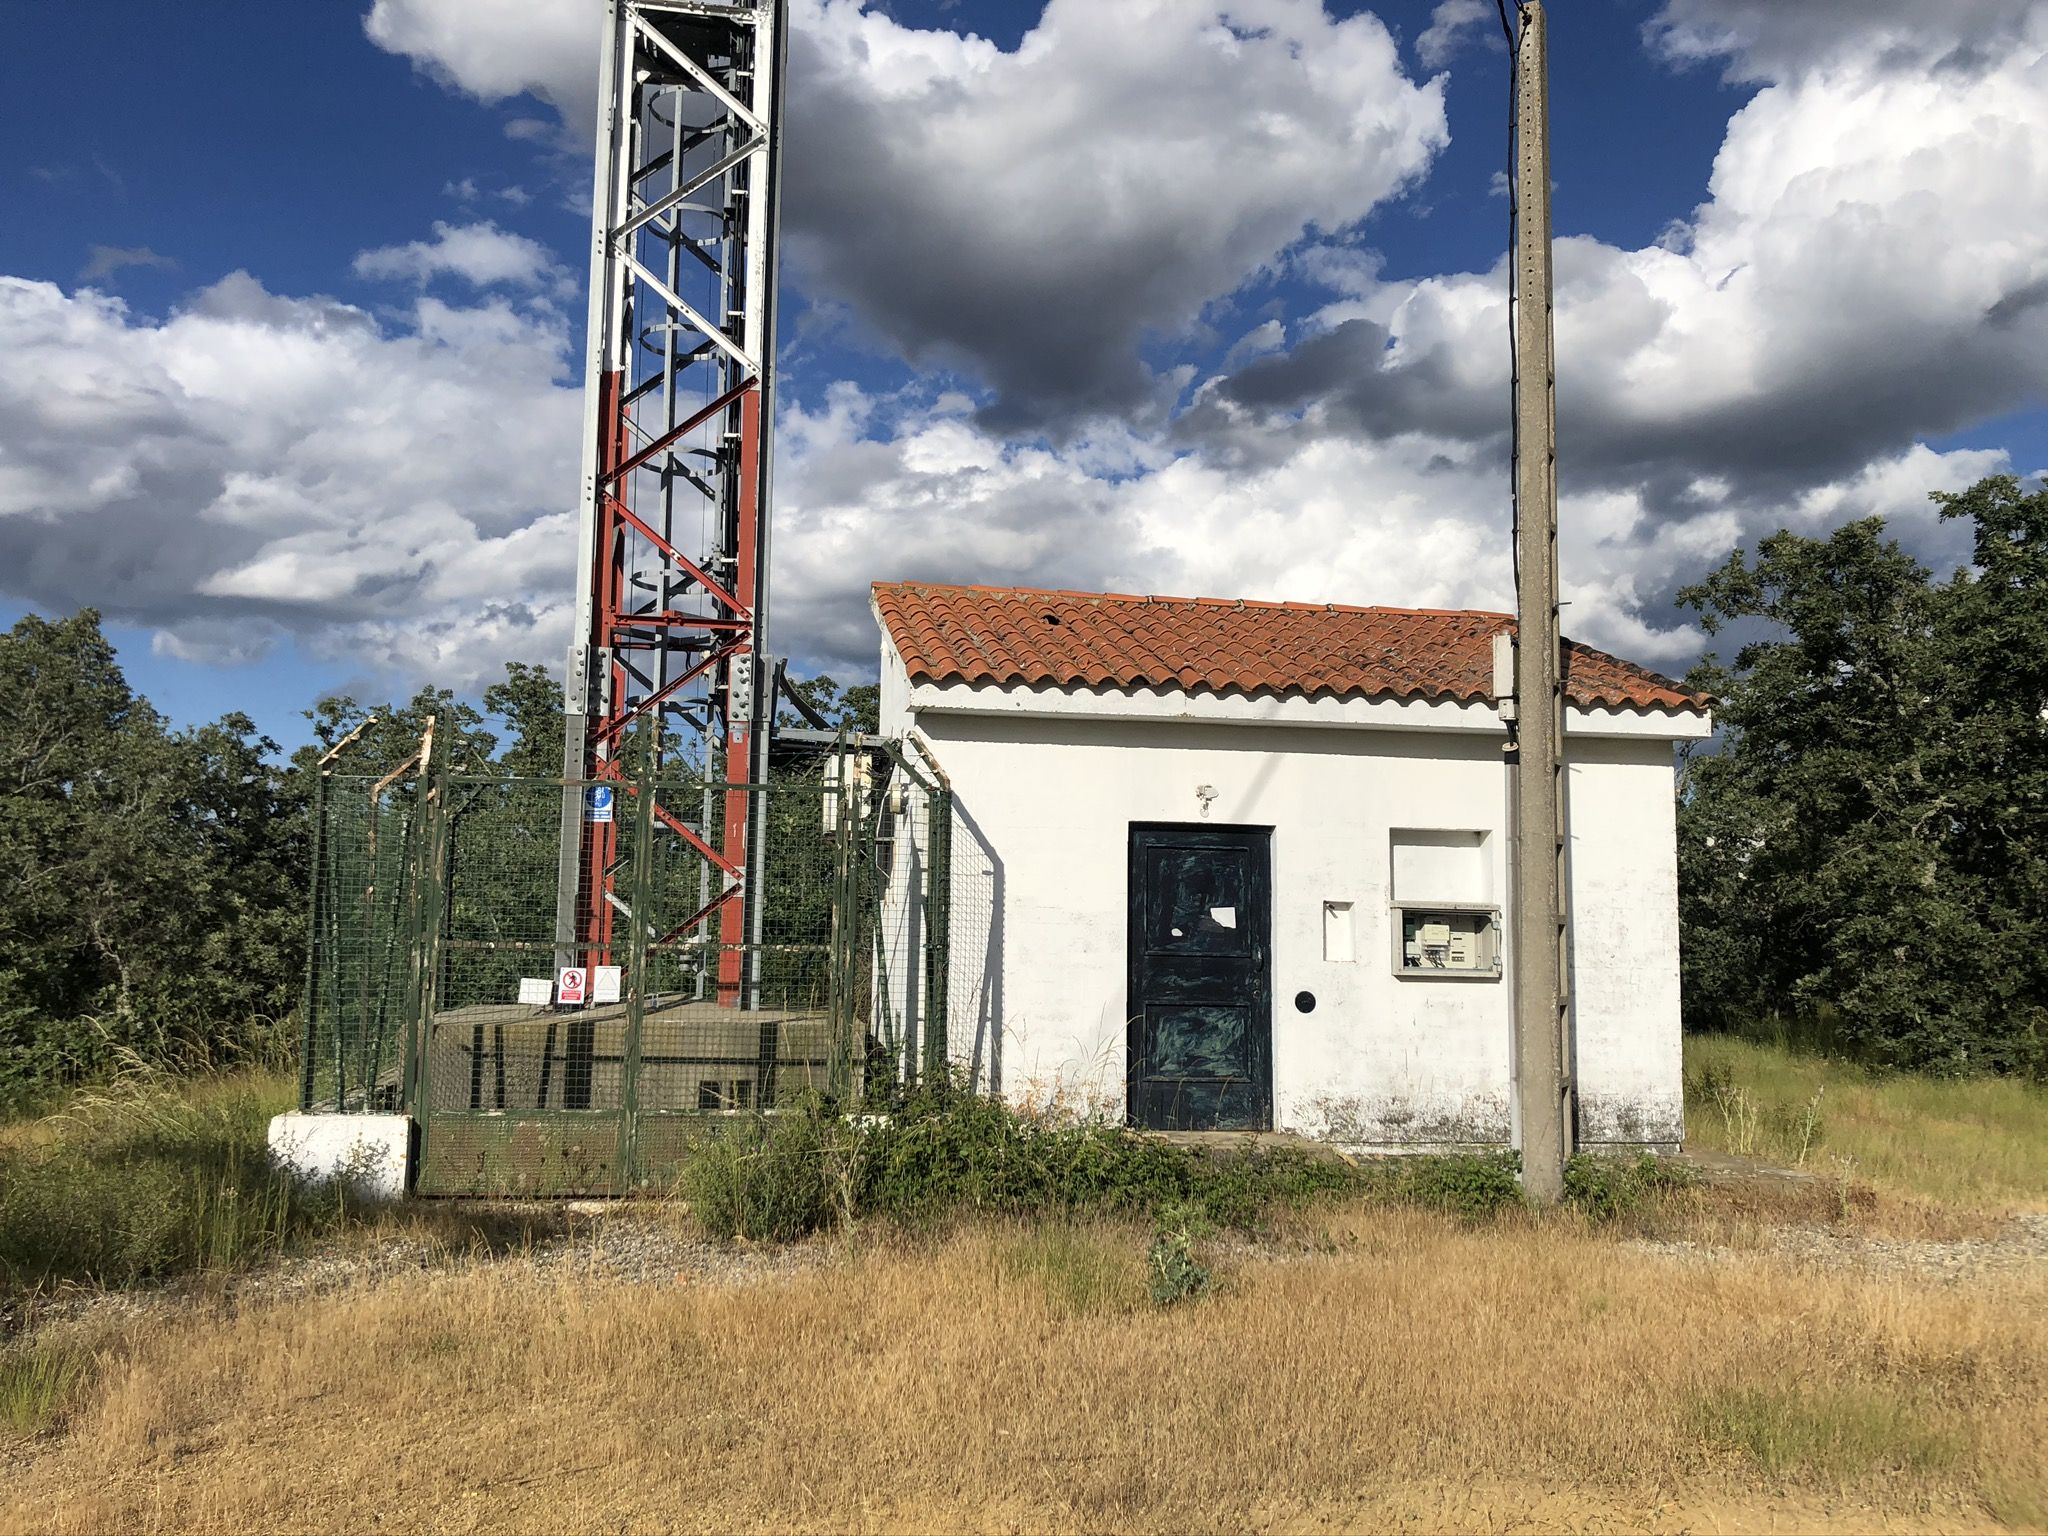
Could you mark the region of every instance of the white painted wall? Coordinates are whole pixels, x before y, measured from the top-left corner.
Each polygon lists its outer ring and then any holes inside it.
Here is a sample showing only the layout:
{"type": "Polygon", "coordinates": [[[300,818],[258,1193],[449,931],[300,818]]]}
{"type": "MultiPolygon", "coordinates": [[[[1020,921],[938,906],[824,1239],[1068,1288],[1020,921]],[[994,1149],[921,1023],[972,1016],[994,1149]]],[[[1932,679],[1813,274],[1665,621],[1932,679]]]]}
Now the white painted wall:
{"type": "MultiPolygon", "coordinates": [[[[1013,1099],[1120,1117],[1123,1109],[1128,827],[1138,821],[1272,827],[1275,1125],[1353,1145],[1412,1147],[1505,1142],[1510,1138],[1510,981],[1397,976],[1393,968],[1390,835],[1396,827],[1480,831],[1491,892],[1507,890],[1507,779],[1498,730],[1473,729],[1491,708],[1459,707],[1451,729],[1439,706],[1359,721],[1244,714],[1210,723],[1200,694],[1130,712],[1130,697],[1055,690],[938,689],[909,684],[891,645],[883,645],[883,732],[918,729],[952,780],[967,838],[955,844],[952,1054],[1013,1099]],[[1353,958],[1324,959],[1324,902],[1352,902],[1353,958]],[[1305,989],[1317,998],[1313,1013],[1298,1013],[1292,1000],[1305,989]],[[1196,788],[1216,791],[1205,818],[1196,788]]],[[[1672,737],[1705,733],[1699,717],[1621,717],[1601,736],[1602,721],[1577,711],[1569,749],[1579,1068],[1587,1142],[1671,1143],[1681,1136],[1672,737]]]]}
{"type": "Polygon", "coordinates": [[[1673,762],[1670,743],[1604,741],[1572,744],[1567,766],[1576,1064],[1581,1135],[1588,1144],[1676,1144],[1683,1136],[1678,913],[1673,762]]]}

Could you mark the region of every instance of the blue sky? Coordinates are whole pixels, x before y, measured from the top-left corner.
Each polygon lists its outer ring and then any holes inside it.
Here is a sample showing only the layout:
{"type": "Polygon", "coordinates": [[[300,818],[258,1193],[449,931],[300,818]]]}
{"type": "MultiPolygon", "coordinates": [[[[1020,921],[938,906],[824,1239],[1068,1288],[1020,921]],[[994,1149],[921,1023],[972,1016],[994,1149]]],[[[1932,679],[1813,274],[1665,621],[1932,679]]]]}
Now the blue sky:
{"type": "MultiPolygon", "coordinates": [[[[1505,603],[1505,316],[1499,311],[1506,61],[1490,2],[963,3],[797,0],[792,68],[778,520],[778,648],[843,676],[872,665],[865,582],[903,575],[1442,606],[1505,603]]],[[[589,0],[403,0],[168,7],[130,3],[26,11],[0,66],[7,208],[0,263],[0,617],[100,605],[136,686],[183,723],[243,708],[288,744],[321,690],[381,695],[430,679],[473,690],[507,658],[554,662],[566,640],[587,171],[589,0]]],[[[1567,586],[1586,639],[1679,670],[1701,644],[1670,593],[1758,532],[1883,512],[1925,559],[1953,560],[1956,542],[1924,512],[1926,490],[2048,463],[2044,384],[2048,235],[2019,210],[2048,205],[2046,24],[2024,0],[1809,0],[1579,0],[1552,18],[1567,586]]]]}

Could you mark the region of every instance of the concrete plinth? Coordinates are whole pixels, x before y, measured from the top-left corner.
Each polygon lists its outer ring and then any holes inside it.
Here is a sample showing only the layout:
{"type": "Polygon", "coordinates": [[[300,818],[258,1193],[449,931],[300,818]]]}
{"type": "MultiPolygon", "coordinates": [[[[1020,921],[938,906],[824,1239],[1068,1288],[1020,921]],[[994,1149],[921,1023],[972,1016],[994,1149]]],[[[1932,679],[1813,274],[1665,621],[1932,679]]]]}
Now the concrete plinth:
{"type": "Polygon", "coordinates": [[[273,1160],[316,1184],[340,1178],[348,1180],[361,1194],[398,1200],[407,1193],[412,1140],[412,1117],[401,1114],[332,1114],[291,1112],[272,1118],[267,1140],[273,1160]]]}

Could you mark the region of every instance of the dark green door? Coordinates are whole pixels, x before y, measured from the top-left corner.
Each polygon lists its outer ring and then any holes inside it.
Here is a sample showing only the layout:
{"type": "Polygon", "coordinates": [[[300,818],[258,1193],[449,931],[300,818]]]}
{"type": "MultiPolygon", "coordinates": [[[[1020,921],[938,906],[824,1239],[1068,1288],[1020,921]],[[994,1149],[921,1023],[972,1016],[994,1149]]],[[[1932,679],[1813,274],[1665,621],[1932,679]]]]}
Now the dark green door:
{"type": "Polygon", "coordinates": [[[1130,1122],[1140,1128],[1178,1130],[1257,1130],[1271,1127],[1270,890],[1270,830],[1228,827],[1133,825],[1129,865],[1128,1085],[1130,1122]]]}

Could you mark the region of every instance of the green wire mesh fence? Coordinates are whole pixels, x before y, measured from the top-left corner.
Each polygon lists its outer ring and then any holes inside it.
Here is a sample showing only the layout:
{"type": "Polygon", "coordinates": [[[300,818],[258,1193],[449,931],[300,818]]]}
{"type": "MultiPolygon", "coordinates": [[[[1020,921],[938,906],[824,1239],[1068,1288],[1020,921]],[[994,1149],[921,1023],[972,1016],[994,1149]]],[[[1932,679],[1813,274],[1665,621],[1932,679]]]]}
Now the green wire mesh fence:
{"type": "Polygon", "coordinates": [[[994,1076],[982,984],[993,927],[993,869],[953,856],[964,827],[937,770],[888,743],[850,737],[828,754],[741,789],[656,764],[638,743],[635,771],[602,783],[451,769],[427,747],[424,766],[382,779],[331,771],[319,783],[301,1101],[308,1110],[411,1113],[421,1130],[420,1185],[425,1192],[536,1193],[611,1192],[661,1178],[694,1138],[819,1094],[851,1106],[926,1074],[994,1076]],[[737,918],[730,828],[757,827],[760,923],[750,932],[737,918]],[[559,877],[565,811],[573,828],[594,817],[573,901],[563,902],[559,877]],[[964,910],[979,952],[963,967],[953,953],[964,910]]]}

